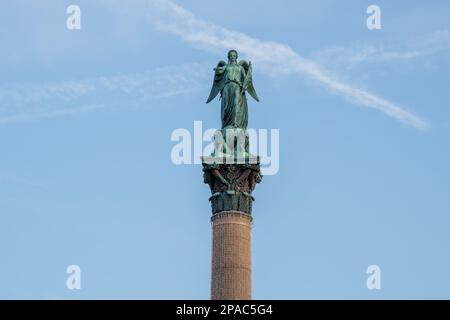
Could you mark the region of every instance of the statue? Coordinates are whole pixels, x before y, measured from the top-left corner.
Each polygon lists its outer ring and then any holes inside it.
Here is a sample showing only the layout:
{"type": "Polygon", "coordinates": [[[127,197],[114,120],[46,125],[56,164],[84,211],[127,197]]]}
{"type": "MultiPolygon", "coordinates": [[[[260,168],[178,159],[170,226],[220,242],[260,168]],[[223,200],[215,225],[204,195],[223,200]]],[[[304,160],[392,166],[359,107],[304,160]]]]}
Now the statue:
{"type": "Polygon", "coordinates": [[[238,54],[236,50],[230,50],[228,53],[228,64],[223,61],[219,62],[216,68],[214,68],[215,74],[212,88],[206,103],[211,102],[220,92],[221,104],[221,119],[222,125],[221,129],[216,132],[214,137],[215,145],[215,150],[212,156],[219,157],[230,157],[242,159],[254,158],[249,152],[249,137],[247,132],[248,118],[248,110],[246,92],[248,92],[256,101],[260,101],[253,86],[252,75],[252,67],[251,63],[244,60],[237,62],[238,54]]]}
{"type": "Polygon", "coordinates": [[[249,136],[247,131],[248,119],[248,110],[246,92],[257,101],[259,100],[252,82],[252,64],[243,60],[237,62],[238,54],[236,50],[229,50],[228,55],[228,64],[221,60],[216,67],[212,89],[206,103],[211,102],[220,92],[221,104],[221,117],[222,125],[221,130],[217,130],[214,136],[215,149],[211,155],[202,157],[204,177],[204,182],[209,184],[212,194],[210,198],[213,215],[223,212],[240,212],[251,216],[253,198],[252,193],[256,184],[260,182],[262,178],[258,156],[253,156],[249,151],[249,136]]]}
{"type": "Polygon", "coordinates": [[[216,68],[214,68],[215,73],[213,85],[209,96],[206,103],[212,101],[220,91],[221,105],[221,109],[222,129],[246,129],[248,124],[248,110],[245,92],[248,92],[257,102],[259,100],[252,82],[252,67],[251,63],[244,60],[237,62],[238,54],[236,50],[230,50],[228,53],[228,64],[223,61],[219,62],[216,68]]]}

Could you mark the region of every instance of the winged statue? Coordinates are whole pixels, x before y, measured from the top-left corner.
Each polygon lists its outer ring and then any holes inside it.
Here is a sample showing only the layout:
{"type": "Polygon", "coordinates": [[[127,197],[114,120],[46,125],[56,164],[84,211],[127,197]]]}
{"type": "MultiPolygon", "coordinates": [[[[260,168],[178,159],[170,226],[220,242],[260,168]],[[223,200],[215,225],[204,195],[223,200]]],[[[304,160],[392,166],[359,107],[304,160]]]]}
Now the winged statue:
{"type": "Polygon", "coordinates": [[[221,109],[222,129],[237,128],[246,129],[248,124],[248,109],[245,91],[257,101],[260,101],[253,86],[252,73],[252,67],[251,63],[244,60],[237,62],[238,54],[236,50],[230,50],[228,53],[228,63],[220,61],[214,70],[215,72],[212,88],[206,103],[211,102],[220,92],[221,104],[221,109]]]}

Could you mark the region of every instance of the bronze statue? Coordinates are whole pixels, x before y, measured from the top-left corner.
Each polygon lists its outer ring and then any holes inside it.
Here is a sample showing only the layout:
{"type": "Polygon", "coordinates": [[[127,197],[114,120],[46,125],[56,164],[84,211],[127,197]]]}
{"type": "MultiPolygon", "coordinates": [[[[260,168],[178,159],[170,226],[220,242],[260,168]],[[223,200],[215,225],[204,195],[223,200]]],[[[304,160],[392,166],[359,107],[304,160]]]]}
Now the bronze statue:
{"type": "Polygon", "coordinates": [[[257,101],[259,100],[252,82],[252,64],[243,60],[237,62],[238,54],[236,50],[229,50],[228,55],[228,64],[221,60],[214,69],[215,73],[212,89],[206,103],[210,103],[220,92],[222,128],[216,131],[214,138],[215,147],[211,156],[202,157],[204,176],[204,182],[209,184],[212,194],[210,199],[213,215],[223,212],[233,211],[251,215],[253,198],[251,194],[256,184],[260,182],[262,177],[260,170],[259,157],[252,155],[249,151],[249,136],[247,131],[248,119],[248,110],[246,92],[257,101]],[[232,159],[231,162],[223,161],[232,159]]]}
{"type": "Polygon", "coordinates": [[[228,53],[228,64],[223,61],[219,62],[216,68],[213,69],[215,73],[213,85],[209,96],[206,103],[212,101],[220,91],[221,103],[221,109],[222,129],[246,129],[248,124],[248,107],[245,92],[248,92],[256,101],[260,101],[253,86],[252,77],[252,67],[251,63],[244,60],[237,62],[238,54],[236,50],[230,50],[228,53]]]}

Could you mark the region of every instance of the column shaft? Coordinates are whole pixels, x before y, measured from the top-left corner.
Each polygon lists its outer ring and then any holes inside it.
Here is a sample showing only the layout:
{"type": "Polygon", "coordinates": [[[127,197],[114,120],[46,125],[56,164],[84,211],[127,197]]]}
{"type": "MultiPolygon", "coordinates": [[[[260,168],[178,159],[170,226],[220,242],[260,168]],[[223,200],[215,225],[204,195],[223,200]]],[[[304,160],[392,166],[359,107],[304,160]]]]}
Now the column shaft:
{"type": "Polygon", "coordinates": [[[212,266],[211,289],[211,300],[248,300],[252,299],[251,284],[251,235],[252,217],[248,214],[236,211],[227,211],[218,213],[212,216],[211,220],[212,226],[212,266]]]}

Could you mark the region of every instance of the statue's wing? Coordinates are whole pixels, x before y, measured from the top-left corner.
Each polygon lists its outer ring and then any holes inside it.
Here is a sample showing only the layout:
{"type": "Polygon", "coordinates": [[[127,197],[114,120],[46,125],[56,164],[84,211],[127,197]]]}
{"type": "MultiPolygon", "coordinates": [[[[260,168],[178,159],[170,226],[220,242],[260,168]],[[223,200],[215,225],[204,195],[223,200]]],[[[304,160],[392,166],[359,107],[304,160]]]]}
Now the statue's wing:
{"type": "Polygon", "coordinates": [[[244,68],[246,74],[244,80],[243,86],[245,91],[247,91],[255,100],[259,102],[259,98],[258,97],[255,89],[253,85],[252,76],[252,67],[251,62],[248,62],[244,60],[242,60],[238,63],[244,68]]]}
{"type": "Polygon", "coordinates": [[[220,61],[215,69],[214,68],[215,72],[213,83],[210,94],[206,102],[207,103],[208,103],[214,99],[223,88],[224,86],[224,72],[226,64],[226,62],[222,61],[220,61]]]}

